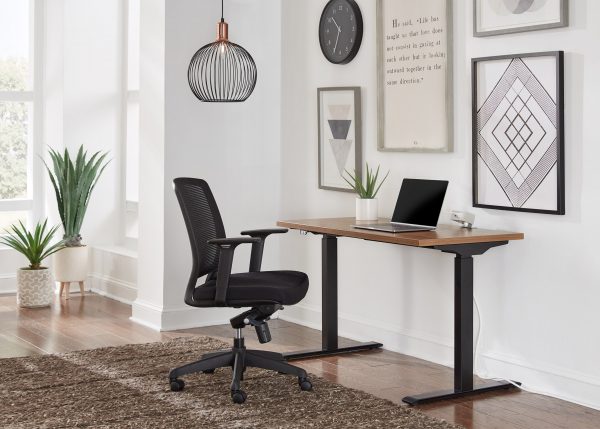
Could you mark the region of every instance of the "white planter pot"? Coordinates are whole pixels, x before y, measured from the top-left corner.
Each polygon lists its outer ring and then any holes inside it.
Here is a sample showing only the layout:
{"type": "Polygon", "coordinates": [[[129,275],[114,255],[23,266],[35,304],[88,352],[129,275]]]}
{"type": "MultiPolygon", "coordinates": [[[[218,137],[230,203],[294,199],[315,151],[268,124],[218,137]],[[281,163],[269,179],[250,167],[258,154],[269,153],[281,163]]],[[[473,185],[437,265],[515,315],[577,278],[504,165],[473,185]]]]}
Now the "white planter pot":
{"type": "Polygon", "coordinates": [[[64,282],[84,282],[88,274],[88,249],[85,245],[79,247],[67,247],[59,251],[54,254],[54,270],[56,281],[63,283],[64,282]]]}
{"type": "Polygon", "coordinates": [[[17,302],[20,307],[43,307],[48,306],[52,303],[53,295],[53,283],[51,271],[47,268],[35,270],[23,268],[17,271],[17,302]]]}
{"type": "Polygon", "coordinates": [[[366,199],[356,198],[356,221],[373,221],[378,219],[378,203],[377,199],[366,199]]]}

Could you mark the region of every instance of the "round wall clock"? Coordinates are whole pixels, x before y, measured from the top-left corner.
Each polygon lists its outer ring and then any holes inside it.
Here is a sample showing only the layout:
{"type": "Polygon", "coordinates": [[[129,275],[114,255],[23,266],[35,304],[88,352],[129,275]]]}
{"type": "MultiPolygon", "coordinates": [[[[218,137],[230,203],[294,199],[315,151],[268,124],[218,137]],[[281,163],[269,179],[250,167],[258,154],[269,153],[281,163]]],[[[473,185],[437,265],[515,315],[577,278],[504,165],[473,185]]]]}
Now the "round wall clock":
{"type": "Polygon", "coordinates": [[[357,3],[353,0],[330,0],[325,7],[322,13],[319,26],[319,39],[322,52],[329,62],[336,64],[346,64],[353,60],[360,48],[363,34],[363,23],[361,11],[357,3]]]}

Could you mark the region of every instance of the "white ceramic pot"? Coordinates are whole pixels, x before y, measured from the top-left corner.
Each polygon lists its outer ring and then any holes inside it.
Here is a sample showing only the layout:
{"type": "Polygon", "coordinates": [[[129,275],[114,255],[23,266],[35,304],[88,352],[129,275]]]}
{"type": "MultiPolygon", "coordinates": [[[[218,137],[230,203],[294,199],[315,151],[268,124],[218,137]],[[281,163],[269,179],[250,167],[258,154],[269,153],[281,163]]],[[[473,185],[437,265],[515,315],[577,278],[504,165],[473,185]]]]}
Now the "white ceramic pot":
{"type": "Polygon", "coordinates": [[[378,219],[378,203],[377,199],[366,199],[356,198],[356,221],[373,221],[378,219]]]}
{"type": "Polygon", "coordinates": [[[54,254],[54,270],[56,281],[61,282],[80,282],[85,281],[88,274],[88,248],[85,246],[81,246],[77,247],[67,247],[59,251],[54,254]]]}
{"type": "Polygon", "coordinates": [[[44,307],[48,306],[52,303],[53,295],[53,284],[51,271],[47,268],[42,268],[37,270],[33,270],[28,268],[20,268],[17,273],[17,302],[20,307],[44,307]]]}

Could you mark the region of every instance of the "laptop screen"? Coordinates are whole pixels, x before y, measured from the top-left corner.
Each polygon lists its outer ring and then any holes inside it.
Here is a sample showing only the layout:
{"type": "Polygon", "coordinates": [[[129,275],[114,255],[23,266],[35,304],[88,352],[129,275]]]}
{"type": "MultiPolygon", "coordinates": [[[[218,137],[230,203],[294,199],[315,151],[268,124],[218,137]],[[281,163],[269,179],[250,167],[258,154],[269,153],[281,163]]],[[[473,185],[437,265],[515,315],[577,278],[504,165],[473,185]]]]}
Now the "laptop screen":
{"type": "Polygon", "coordinates": [[[437,224],[443,203],[448,184],[448,181],[409,179],[404,179],[401,188],[392,219],[392,222],[414,224],[435,227],[437,224]]]}

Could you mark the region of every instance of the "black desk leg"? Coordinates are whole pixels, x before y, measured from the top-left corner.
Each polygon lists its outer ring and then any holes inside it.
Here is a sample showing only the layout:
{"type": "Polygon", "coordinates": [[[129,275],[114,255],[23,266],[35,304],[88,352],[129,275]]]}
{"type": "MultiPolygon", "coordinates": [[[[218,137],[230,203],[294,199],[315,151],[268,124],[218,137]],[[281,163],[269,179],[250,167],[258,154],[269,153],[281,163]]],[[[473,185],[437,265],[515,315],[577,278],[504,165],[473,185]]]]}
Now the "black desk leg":
{"type": "Polygon", "coordinates": [[[296,352],[284,353],[284,357],[288,360],[294,360],[356,352],[382,347],[381,343],[372,342],[357,344],[353,346],[343,347],[338,347],[338,284],[337,261],[337,238],[334,236],[324,235],[322,239],[322,345],[321,349],[308,350],[296,352]]]}
{"type": "Polygon", "coordinates": [[[485,252],[496,243],[490,243],[486,246],[482,245],[477,246],[473,245],[456,246],[449,249],[440,248],[443,252],[456,253],[454,270],[455,296],[454,305],[455,309],[454,322],[455,327],[454,350],[454,389],[445,390],[403,397],[403,402],[413,405],[476,394],[496,390],[510,389],[515,385],[507,382],[490,381],[475,387],[473,377],[473,255],[485,252]]]}

